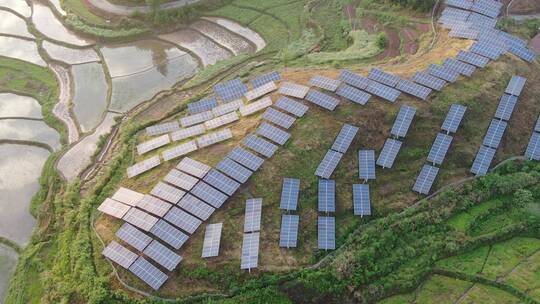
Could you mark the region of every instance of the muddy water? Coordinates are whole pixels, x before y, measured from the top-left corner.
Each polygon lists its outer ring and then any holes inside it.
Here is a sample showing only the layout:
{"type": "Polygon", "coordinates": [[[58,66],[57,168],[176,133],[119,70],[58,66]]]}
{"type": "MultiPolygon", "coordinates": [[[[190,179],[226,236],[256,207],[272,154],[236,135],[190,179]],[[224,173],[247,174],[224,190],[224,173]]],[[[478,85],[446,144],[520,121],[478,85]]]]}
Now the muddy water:
{"type": "Polygon", "coordinates": [[[25,1],[17,0],[0,0],[0,7],[8,8],[16,12],[24,17],[30,17],[31,15],[31,9],[27,4],[25,1]]]}
{"type": "Polygon", "coordinates": [[[87,64],[75,65],[72,68],[72,72],[74,84],[73,110],[83,132],[86,132],[93,129],[100,123],[102,116],[107,106],[107,92],[108,88],[104,72],[100,63],[88,63],[87,64]]]}
{"type": "Polygon", "coordinates": [[[0,93],[0,118],[18,117],[31,118],[39,119],[42,118],[41,106],[39,105],[38,101],[31,97],[17,95],[10,93],[0,93]]]}
{"type": "Polygon", "coordinates": [[[0,10],[0,33],[5,34],[13,35],[22,37],[33,38],[33,36],[28,32],[26,24],[24,20],[16,15],[12,13],[5,11],[0,10]]]}
{"type": "Polygon", "coordinates": [[[9,57],[22,60],[42,66],[46,66],[45,61],[41,57],[38,52],[37,47],[35,42],[17,38],[7,37],[0,37],[0,56],[9,57]]]}
{"type": "Polygon", "coordinates": [[[3,300],[7,292],[9,285],[9,280],[11,276],[15,270],[18,257],[18,254],[12,249],[0,243],[0,275],[0,292],[0,303],[3,303],[3,300]]]}
{"type": "Polygon", "coordinates": [[[0,140],[10,140],[31,141],[45,144],[56,150],[60,148],[59,135],[56,131],[41,121],[18,119],[5,119],[0,121],[0,140]]]}

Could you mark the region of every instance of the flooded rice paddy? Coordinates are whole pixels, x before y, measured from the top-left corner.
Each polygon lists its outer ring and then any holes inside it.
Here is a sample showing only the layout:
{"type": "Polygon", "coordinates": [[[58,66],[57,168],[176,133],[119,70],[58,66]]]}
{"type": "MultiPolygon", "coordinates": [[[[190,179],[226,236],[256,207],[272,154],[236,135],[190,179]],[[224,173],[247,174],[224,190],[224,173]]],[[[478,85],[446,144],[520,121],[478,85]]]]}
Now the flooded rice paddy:
{"type": "Polygon", "coordinates": [[[14,11],[22,16],[27,18],[31,16],[31,9],[26,2],[27,1],[15,0],[0,0],[0,7],[6,8],[14,11]]]}
{"type": "Polygon", "coordinates": [[[86,132],[93,129],[100,123],[102,116],[107,106],[107,98],[108,86],[102,66],[98,63],[88,63],[86,64],[74,65],[71,70],[73,78],[74,93],[73,98],[73,110],[83,132],[86,132]]]}
{"type": "Polygon", "coordinates": [[[33,35],[29,33],[26,23],[23,19],[16,15],[10,12],[0,10],[0,32],[5,34],[23,37],[34,39],[33,35]]]}
{"type": "Polygon", "coordinates": [[[51,58],[51,59],[72,65],[100,61],[98,54],[92,49],[78,49],[70,48],[44,40],[42,46],[46,52],[51,58]]]}
{"type": "Polygon", "coordinates": [[[42,115],[41,106],[39,105],[38,101],[31,97],[26,96],[22,96],[10,93],[0,93],[0,118],[17,118],[22,117],[26,118],[41,119],[42,115]]]}
{"type": "Polygon", "coordinates": [[[4,140],[11,141],[28,141],[41,143],[45,144],[55,150],[60,148],[59,134],[57,132],[42,121],[19,119],[4,119],[0,121],[0,141],[4,140]]]}
{"type": "Polygon", "coordinates": [[[11,276],[15,271],[18,255],[13,249],[5,245],[0,244],[0,274],[2,274],[0,277],[0,303],[4,303],[3,302],[4,295],[9,287],[9,281],[11,276]]]}
{"type": "Polygon", "coordinates": [[[41,66],[46,66],[46,62],[42,59],[38,51],[35,41],[32,41],[18,38],[10,37],[0,36],[0,56],[9,57],[25,61],[41,66]]]}

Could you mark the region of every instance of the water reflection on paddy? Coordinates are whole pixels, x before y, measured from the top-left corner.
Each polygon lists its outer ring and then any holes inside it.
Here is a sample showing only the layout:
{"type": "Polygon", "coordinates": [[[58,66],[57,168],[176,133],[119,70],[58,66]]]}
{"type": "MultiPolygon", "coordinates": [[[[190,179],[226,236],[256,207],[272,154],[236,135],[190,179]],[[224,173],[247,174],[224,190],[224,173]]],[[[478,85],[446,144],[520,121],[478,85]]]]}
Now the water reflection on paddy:
{"type": "Polygon", "coordinates": [[[27,31],[27,26],[24,20],[16,15],[12,13],[6,11],[0,10],[0,33],[30,38],[35,38],[27,31]]]}
{"type": "Polygon", "coordinates": [[[31,9],[26,2],[27,1],[17,0],[0,0],[0,7],[8,8],[16,12],[25,17],[30,17],[31,15],[31,9]]]}
{"type": "Polygon", "coordinates": [[[0,292],[0,303],[3,303],[3,300],[7,292],[9,285],[9,281],[16,267],[18,255],[15,251],[6,245],[0,244],[0,275],[0,292]]]}
{"type": "Polygon", "coordinates": [[[22,96],[10,93],[0,93],[0,118],[16,117],[35,118],[39,119],[42,118],[41,106],[39,105],[38,101],[31,97],[26,96],[22,96]]]}
{"type": "Polygon", "coordinates": [[[55,60],[63,62],[71,65],[85,63],[101,61],[98,55],[93,49],[78,49],[70,48],[44,40],[42,46],[50,57],[55,60]]]}
{"type": "Polygon", "coordinates": [[[15,119],[6,119],[4,120],[0,120],[0,140],[16,140],[37,142],[46,144],[54,149],[60,149],[59,135],[55,130],[48,126],[42,121],[15,119]]]}
{"type": "Polygon", "coordinates": [[[74,82],[73,110],[83,132],[86,132],[96,127],[101,120],[102,115],[107,106],[107,84],[102,66],[98,63],[87,63],[89,64],[75,65],[71,68],[74,82]]]}
{"type": "Polygon", "coordinates": [[[46,66],[45,61],[41,57],[38,52],[36,43],[33,41],[10,37],[0,37],[0,56],[9,57],[22,60],[42,66],[46,66]]]}

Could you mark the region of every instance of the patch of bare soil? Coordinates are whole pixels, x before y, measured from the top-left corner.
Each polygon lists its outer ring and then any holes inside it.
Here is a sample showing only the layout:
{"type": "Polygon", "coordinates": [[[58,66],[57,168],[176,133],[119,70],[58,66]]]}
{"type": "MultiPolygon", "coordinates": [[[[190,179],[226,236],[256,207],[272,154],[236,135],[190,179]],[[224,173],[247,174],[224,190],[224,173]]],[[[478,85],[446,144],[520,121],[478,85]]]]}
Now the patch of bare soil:
{"type": "Polygon", "coordinates": [[[392,58],[400,55],[400,48],[401,40],[398,32],[392,29],[386,27],[380,23],[373,17],[366,16],[361,19],[362,28],[366,30],[370,34],[376,34],[380,32],[385,32],[387,36],[388,40],[388,44],[386,48],[383,52],[376,56],[376,59],[380,60],[384,59],[388,57],[392,58]]]}
{"type": "Polygon", "coordinates": [[[540,53],[540,34],[538,34],[530,41],[530,45],[532,48],[536,53],[540,53]]]}
{"type": "Polygon", "coordinates": [[[509,11],[510,14],[524,15],[529,14],[533,14],[540,13],[540,1],[536,0],[514,0],[511,5],[509,11]]]}
{"type": "Polygon", "coordinates": [[[429,24],[417,24],[415,27],[409,26],[403,28],[400,33],[403,38],[404,42],[403,49],[404,53],[409,55],[413,55],[417,53],[419,48],[419,40],[422,35],[430,30],[429,24]]]}

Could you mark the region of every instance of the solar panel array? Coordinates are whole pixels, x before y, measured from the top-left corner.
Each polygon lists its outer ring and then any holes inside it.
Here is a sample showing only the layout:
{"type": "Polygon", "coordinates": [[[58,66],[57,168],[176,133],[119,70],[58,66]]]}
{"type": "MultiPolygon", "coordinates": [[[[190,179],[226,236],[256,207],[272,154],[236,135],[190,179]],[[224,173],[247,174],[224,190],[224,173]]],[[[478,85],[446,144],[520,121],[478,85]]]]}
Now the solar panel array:
{"type": "Polygon", "coordinates": [[[317,75],[317,76],[312,77],[309,82],[311,86],[319,87],[319,88],[333,92],[335,92],[341,83],[341,81],[322,76],[317,75]]]}
{"type": "Polygon", "coordinates": [[[159,156],[155,156],[135,164],[127,168],[127,174],[128,178],[131,178],[141,174],[150,170],[160,165],[161,162],[159,156]]]}
{"type": "Polygon", "coordinates": [[[424,165],[419,175],[416,180],[415,184],[413,187],[413,191],[423,194],[428,195],[440,169],[433,166],[428,165],[424,165]]]}
{"type": "Polygon", "coordinates": [[[229,153],[227,157],[228,157],[239,163],[249,169],[253,171],[257,171],[263,163],[264,161],[265,160],[248,151],[240,147],[236,147],[229,153]]]}
{"type": "Polygon", "coordinates": [[[296,120],[295,118],[291,116],[276,110],[272,108],[268,108],[262,116],[262,118],[270,122],[286,129],[289,129],[295,121],[296,120]]]}
{"type": "Polygon", "coordinates": [[[284,82],[286,83],[282,83],[278,91],[278,93],[282,95],[289,96],[302,99],[308,94],[309,88],[309,87],[288,82],[284,82]]]}
{"type": "Polygon", "coordinates": [[[373,95],[374,95],[391,102],[395,102],[400,95],[400,91],[380,83],[374,81],[370,81],[369,84],[365,90],[373,95]]]}
{"type": "Polygon", "coordinates": [[[462,62],[458,60],[451,58],[447,58],[443,64],[443,66],[451,69],[465,76],[472,76],[476,69],[476,67],[467,63],[462,62]]]}
{"type": "Polygon", "coordinates": [[[315,175],[321,177],[321,178],[326,179],[330,178],[340,161],[343,156],[343,154],[332,150],[328,150],[328,151],[316,170],[315,175]]]}
{"type": "Polygon", "coordinates": [[[184,117],[179,120],[182,127],[185,128],[202,123],[206,121],[214,118],[212,111],[205,111],[207,112],[203,112],[185,117],[184,117]]]}
{"type": "Polygon", "coordinates": [[[535,130],[531,136],[531,137],[526,150],[525,155],[527,159],[532,160],[536,160],[536,161],[540,160],[540,133],[536,132],[535,130]]]}
{"type": "Polygon", "coordinates": [[[276,143],[280,145],[284,145],[290,137],[290,134],[284,131],[265,122],[263,122],[258,128],[256,132],[256,134],[260,135],[266,138],[271,140],[276,143]]]}
{"type": "Polygon", "coordinates": [[[305,99],[310,102],[326,109],[332,111],[337,107],[339,103],[338,99],[321,92],[314,90],[310,90],[305,99]]]}
{"type": "Polygon", "coordinates": [[[371,205],[370,192],[369,185],[363,184],[353,184],[353,203],[354,215],[361,216],[367,216],[371,215],[371,205]]]}
{"type": "Polygon", "coordinates": [[[447,115],[444,122],[443,123],[441,129],[448,132],[455,133],[456,133],[460,125],[465,113],[467,109],[467,107],[460,105],[456,104],[452,104],[450,110],[447,115]]]}
{"type": "Polygon", "coordinates": [[[155,125],[147,127],[146,129],[146,133],[151,136],[155,136],[164,134],[176,131],[180,129],[180,127],[179,123],[176,119],[175,121],[168,122],[155,125]]]}
{"type": "Polygon", "coordinates": [[[164,183],[163,182],[159,182],[151,191],[150,193],[155,196],[171,203],[175,204],[185,195],[185,191],[181,190],[177,188],[164,183]]]}
{"type": "Polygon", "coordinates": [[[113,195],[111,198],[116,201],[123,203],[130,206],[136,206],[138,201],[142,199],[144,195],[144,194],[128,189],[129,188],[120,187],[113,195]]]}
{"type": "Polygon", "coordinates": [[[413,119],[416,113],[416,108],[406,105],[402,105],[396,119],[391,130],[391,134],[397,137],[406,137],[407,134],[413,119]]]}
{"type": "Polygon", "coordinates": [[[507,126],[507,123],[503,121],[497,119],[493,119],[491,122],[486,135],[484,138],[483,145],[496,149],[497,149],[501,142],[502,138],[507,126]]]}
{"type": "Polygon", "coordinates": [[[480,55],[470,52],[462,50],[461,50],[456,57],[456,59],[469,64],[474,65],[481,68],[485,67],[489,62],[489,58],[484,57],[480,55]]]}
{"type": "Polygon", "coordinates": [[[387,139],[381,152],[377,160],[376,164],[384,168],[392,168],[392,167],[401,147],[402,143],[400,141],[392,139],[388,138],[390,139],[387,139]]]}
{"type": "Polygon", "coordinates": [[[431,64],[426,71],[431,75],[439,78],[444,80],[448,82],[456,82],[459,77],[459,73],[447,67],[444,67],[439,65],[431,64]]]}
{"type": "Polygon", "coordinates": [[[253,89],[253,90],[249,91],[245,94],[246,100],[251,101],[261,97],[274,91],[278,89],[274,82],[269,82],[259,87],[253,89]]]}
{"type": "Polygon", "coordinates": [[[220,83],[214,86],[214,92],[220,97],[222,101],[227,102],[237,99],[241,99],[248,90],[248,87],[238,78],[230,80],[220,83]]]}
{"type": "Polygon", "coordinates": [[[127,269],[134,263],[138,256],[134,253],[120,244],[113,240],[106,246],[102,252],[102,255],[106,257],[112,261],[126,269],[127,269]]]}
{"type": "Polygon", "coordinates": [[[230,196],[240,187],[240,184],[222,173],[212,168],[208,173],[203,180],[210,185],[224,193],[230,196]]]}
{"type": "Polygon", "coordinates": [[[472,173],[476,175],[486,175],[488,171],[496,152],[496,150],[492,148],[484,146],[481,146],[476,156],[472,166],[471,169],[471,173],[472,173]]]}
{"type": "Polygon", "coordinates": [[[386,85],[392,87],[394,87],[400,82],[401,78],[392,74],[388,73],[376,68],[374,68],[370,70],[368,77],[369,79],[386,85]]]}
{"type": "Polygon", "coordinates": [[[504,93],[500,100],[498,107],[495,114],[495,118],[497,118],[505,121],[509,121],[511,117],[518,100],[516,96],[505,94],[504,93]]]}
{"type": "Polygon", "coordinates": [[[244,104],[243,100],[242,99],[238,99],[233,101],[219,105],[219,106],[212,109],[212,113],[214,117],[218,117],[239,110],[244,104]]]}
{"type": "Polygon", "coordinates": [[[297,247],[298,237],[299,219],[299,215],[282,215],[280,234],[279,245],[281,247],[289,248],[293,248],[297,247]]]}
{"type": "Polygon", "coordinates": [[[192,189],[191,193],[201,199],[215,208],[220,208],[228,197],[224,194],[207,184],[201,181],[192,189]]]}
{"type": "Polygon", "coordinates": [[[432,91],[431,89],[415,83],[411,81],[403,79],[397,84],[396,88],[401,91],[407,93],[411,95],[419,98],[423,100],[426,100],[432,91]]]}
{"type": "Polygon", "coordinates": [[[525,85],[527,79],[523,77],[515,75],[511,78],[511,79],[507,86],[506,90],[505,88],[505,93],[519,97],[525,85]]]}
{"type": "Polygon", "coordinates": [[[413,76],[412,81],[434,90],[441,91],[444,86],[446,83],[446,81],[430,75],[423,72],[418,72],[413,76]]]}
{"type": "Polygon", "coordinates": [[[272,157],[275,152],[276,152],[278,147],[270,142],[255,136],[251,134],[246,137],[243,142],[244,146],[268,158],[272,157]]]}
{"type": "Polygon", "coordinates": [[[272,105],[272,100],[270,97],[266,97],[262,99],[239,108],[241,115],[245,117],[258,112],[272,105]]]}
{"type": "Polygon", "coordinates": [[[303,117],[309,108],[301,103],[298,102],[287,97],[281,97],[275,104],[274,106],[298,117],[303,117]]]}
{"type": "Polygon", "coordinates": [[[167,281],[168,277],[156,267],[142,257],[138,257],[136,261],[129,267],[129,271],[131,272],[151,287],[155,290],[157,290],[167,281]]]}
{"type": "Polygon", "coordinates": [[[215,224],[210,224],[206,226],[205,234],[204,237],[202,253],[201,258],[217,257],[219,254],[219,252],[221,237],[223,223],[217,223],[215,224]]]}
{"type": "Polygon", "coordinates": [[[502,54],[504,51],[500,48],[496,47],[485,42],[476,42],[470,47],[469,51],[488,58],[493,60],[497,60],[502,54]]]}
{"type": "Polygon", "coordinates": [[[154,235],[162,240],[174,248],[178,250],[188,240],[189,236],[165,221],[161,219],[153,226],[150,232],[154,235]]]}
{"type": "Polygon", "coordinates": [[[198,179],[190,175],[175,169],[173,169],[165,176],[166,177],[162,180],[178,188],[183,189],[187,191],[191,190],[196,183],[197,183],[198,179]]]}
{"type": "Polygon", "coordinates": [[[258,231],[254,233],[248,233],[244,234],[242,246],[241,269],[250,269],[257,268],[258,264],[259,246],[260,235],[258,231]]]}
{"type": "Polygon", "coordinates": [[[148,245],[152,240],[152,238],[133,226],[128,223],[124,223],[121,227],[116,233],[115,235],[120,239],[139,251],[143,251],[148,245]]]}
{"type": "Polygon", "coordinates": [[[134,208],[132,208],[124,215],[123,220],[144,231],[150,231],[159,219],[141,210],[134,208]]]}
{"type": "Polygon", "coordinates": [[[251,80],[250,82],[253,88],[256,88],[270,82],[276,82],[280,80],[281,80],[281,75],[278,71],[274,71],[269,73],[268,73],[257,77],[251,80]]]}
{"type": "Polygon", "coordinates": [[[335,197],[336,185],[334,180],[320,179],[318,183],[318,211],[327,213],[331,212],[335,212],[336,208],[336,201],[335,197]]]}
{"type": "Polygon", "coordinates": [[[245,183],[253,173],[253,172],[247,169],[241,165],[237,163],[231,159],[226,157],[220,161],[216,167],[217,169],[241,183],[245,183]]]}
{"type": "Polygon", "coordinates": [[[318,219],[318,248],[326,250],[333,250],[336,248],[335,225],[335,217],[319,216],[318,219]]]}
{"type": "Polygon", "coordinates": [[[214,108],[218,105],[216,96],[211,96],[206,98],[205,98],[198,101],[194,102],[188,104],[188,110],[191,114],[195,114],[208,111],[213,109],[214,108]]]}
{"type": "Polygon", "coordinates": [[[523,47],[516,46],[512,46],[509,50],[509,52],[522,59],[530,63],[534,62],[534,61],[537,57],[537,56],[536,52],[527,48],[523,47]]]}
{"type": "Polygon", "coordinates": [[[292,211],[297,210],[299,192],[300,184],[300,180],[291,178],[284,178],[283,181],[281,197],[280,204],[280,209],[292,211]]]}
{"type": "Polygon", "coordinates": [[[438,133],[434,143],[433,144],[429,153],[427,160],[433,164],[442,165],[448,151],[452,142],[453,138],[452,136],[440,133],[438,133]]]}
{"type": "Polygon", "coordinates": [[[192,137],[204,134],[206,131],[204,124],[201,124],[190,127],[181,129],[171,133],[171,137],[172,141],[179,141],[192,137]]]}
{"type": "Polygon", "coordinates": [[[347,70],[342,70],[340,73],[339,79],[340,79],[349,85],[363,90],[367,88],[370,82],[371,81],[367,78],[347,70]]]}
{"type": "Polygon", "coordinates": [[[210,130],[218,128],[231,123],[235,122],[239,120],[239,116],[236,112],[232,112],[215,118],[204,123],[206,129],[210,130]]]}
{"type": "Polygon", "coordinates": [[[100,205],[98,208],[99,211],[103,213],[107,214],[116,218],[123,218],[127,212],[131,209],[131,207],[122,203],[116,201],[109,198],[106,198],[100,205]]]}
{"type": "Polygon", "coordinates": [[[172,206],[172,205],[160,199],[150,195],[146,195],[138,202],[137,207],[147,212],[155,215],[159,217],[163,217],[168,211],[172,206]]]}
{"type": "Polygon", "coordinates": [[[165,220],[186,232],[192,234],[195,232],[202,222],[202,221],[186,212],[178,208],[174,207],[164,216],[165,220]]]}
{"type": "Polygon", "coordinates": [[[192,195],[188,193],[178,202],[177,206],[185,210],[194,215],[203,221],[208,219],[213,213],[215,209],[201,200],[192,195]]]}
{"type": "Polygon", "coordinates": [[[256,198],[254,199],[250,199],[246,200],[245,218],[244,225],[244,233],[260,231],[261,229],[261,225],[262,203],[262,198],[256,198]]]}
{"type": "Polygon", "coordinates": [[[188,154],[197,150],[199,149],[195,140],[191,141],[187,142],[174,147],[163,151],[162,154],[164,161],[168,161],[188,154]]]}
{"type": "Polygon", "coordinates": [[[176,167],[179,170],[187,173],[191,175],[199,178],[203,178],[206,174],[206,173],[212,168],[201,162],[194,160],[190,158],[187,157],[182,159],[176,167]]]}
{"type": "Polygon", "coordinates": [[[231,139],[233,135],[231,130],[227,128],[227,129],[222,130],[211,133],[201,136],[196,139],[197,145],[201,148],[202,148],[231,139]]]}
{"type": "Polygon", "coordinates": [[[342,153],[346,153],[353,140],[357,133],[359,129],[359,128],[348,124],[344,124],[338,135],[335,140],[331,148],[333,150],[342,153]]]}
{"type": "Polygon", "coordinates": [[[371,95],[352,86],[346,84],[342,84],[338,89],[336,93],[337,95],[345,98],[355,103],[362,105],[364,105],[368,102],[371,97],[371,95]]]}
{"type": "Polygon", "coordinates": [[[155,240],[153,240],[143,252],[145,255],[155,261],[169,271],[173,271],[183,259],[182,257],[174,252],[164,245],[155,240]]]}
{"type": "Polygon", "coordinates": [[[359,168],[359,178],[365,180],[376,180],[375,161],[375,150],[358,150],[359,168]]]}

